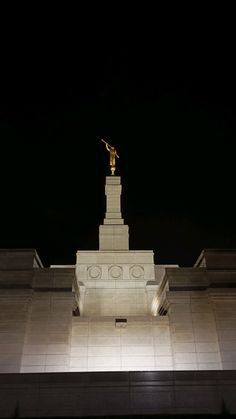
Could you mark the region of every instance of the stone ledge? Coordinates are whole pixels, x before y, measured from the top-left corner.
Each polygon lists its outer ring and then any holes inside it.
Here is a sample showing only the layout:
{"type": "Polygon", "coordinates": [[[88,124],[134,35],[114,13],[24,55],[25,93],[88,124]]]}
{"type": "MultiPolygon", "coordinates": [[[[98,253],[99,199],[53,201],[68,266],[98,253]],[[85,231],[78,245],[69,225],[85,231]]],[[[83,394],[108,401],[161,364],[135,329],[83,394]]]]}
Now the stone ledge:
{"type": "Polygon", "coordinates": [[[0,417],[13,417],[16,410],[20,417],[44,417],[53,416],[57,417],[80,416],[131,415],[170,414],[221,414],[226,410],[231,414],[236,414],[236,371],[150,371],[135,372],[129,371],[118,372],[44,373],[0,374],[0,398],[5,401],[0,405],[0,417]]]}

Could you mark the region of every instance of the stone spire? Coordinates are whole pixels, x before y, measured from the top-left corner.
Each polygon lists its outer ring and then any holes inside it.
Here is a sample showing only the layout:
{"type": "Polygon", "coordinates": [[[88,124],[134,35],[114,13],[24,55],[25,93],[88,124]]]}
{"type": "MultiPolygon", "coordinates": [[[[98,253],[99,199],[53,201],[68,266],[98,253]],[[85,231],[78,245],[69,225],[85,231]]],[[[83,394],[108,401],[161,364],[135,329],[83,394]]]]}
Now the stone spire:
{"type": "Polygon", "coordinates": [[[129,229],[128,225],[124,225],[124,221],[122,218],[120,205],[121,191],[121,181],[119,176],[107,176],[106,179],[105,191],[106,197],[106,209],[105,218],[103,224],[99,226],[99,250],[129,250],[129,229]]]}

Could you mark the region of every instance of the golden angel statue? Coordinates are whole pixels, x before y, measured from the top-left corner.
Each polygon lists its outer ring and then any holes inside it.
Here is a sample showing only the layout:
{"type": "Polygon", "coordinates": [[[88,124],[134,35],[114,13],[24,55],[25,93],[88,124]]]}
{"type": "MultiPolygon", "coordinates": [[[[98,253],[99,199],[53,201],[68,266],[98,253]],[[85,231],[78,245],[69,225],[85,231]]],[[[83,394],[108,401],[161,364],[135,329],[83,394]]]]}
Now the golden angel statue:
{"type": "Polygon", "coordinates": [[[110,165],[111,175],[114,175],[116,168],[116,158],[120,158],[119,157],[115,148],[116,147],[111,146],[105,141],[102,139],[101,141],[105,143],[106,147],[110,154],[110,165]]]}

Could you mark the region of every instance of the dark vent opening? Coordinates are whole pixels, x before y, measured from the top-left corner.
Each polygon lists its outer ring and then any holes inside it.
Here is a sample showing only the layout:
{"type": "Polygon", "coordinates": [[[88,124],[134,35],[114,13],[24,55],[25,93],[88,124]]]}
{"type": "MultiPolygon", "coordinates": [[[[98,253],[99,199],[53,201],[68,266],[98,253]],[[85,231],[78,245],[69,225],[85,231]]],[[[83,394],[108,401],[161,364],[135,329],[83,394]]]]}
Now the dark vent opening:
{"type": "Polygon", "coordinates": [[[74,316],[80,316],[80,312],[78,307],[76,307],[75,311],[74,309],[72,313],[73,315],[74,316]]]}

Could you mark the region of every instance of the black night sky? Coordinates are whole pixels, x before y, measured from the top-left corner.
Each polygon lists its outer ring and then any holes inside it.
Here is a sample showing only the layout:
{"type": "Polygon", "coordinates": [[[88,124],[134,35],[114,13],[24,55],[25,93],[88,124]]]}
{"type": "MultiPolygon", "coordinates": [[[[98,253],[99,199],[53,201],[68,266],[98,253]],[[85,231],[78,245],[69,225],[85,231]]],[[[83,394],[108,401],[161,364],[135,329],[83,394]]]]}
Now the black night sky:
{"type": "Polygon", "coordinates": [[[48,35],[40,25],[19,28],[10,36],[10,29],[2,45],[1,60],[0,136],[1,140],[1,195],[0,215],[1,225],[0,248],[36,248],[44,264],[74,264],[76,250],[98,249],[98,226],[103,220],[105,208],[104,184],[105,176],[109,174],[108,153],[99,139],[104,138],[116,147],[120,156],[117,173],[123,178],[122,214],[130,228],[130,249],[154,249],[156,263],[177,263],[181,266],[192,266],[203,248],[236,248],[235,161],[235,99],[236,95],[235,70],[235,30],[230,18],[230,10],[225,17],[219,12],[217,18],[212,18],[211,22],[191,21],[183,28],[181,22],[174,27],[168,19],[164,24],[159,16],[155,24],[145,20],[145,26],[137,23],[131,29],[130,22],[120,22],[115,29],[111,20],[103,32],[90,20],[84,25],[67,20],[67,27],[60,19],[48,35]]]}

